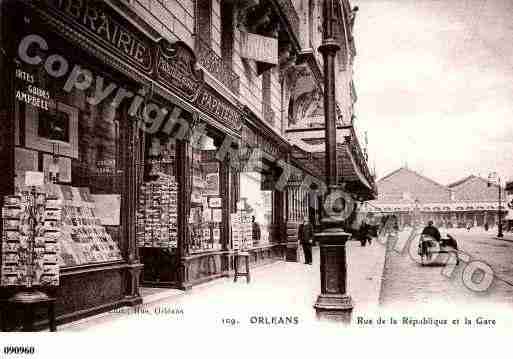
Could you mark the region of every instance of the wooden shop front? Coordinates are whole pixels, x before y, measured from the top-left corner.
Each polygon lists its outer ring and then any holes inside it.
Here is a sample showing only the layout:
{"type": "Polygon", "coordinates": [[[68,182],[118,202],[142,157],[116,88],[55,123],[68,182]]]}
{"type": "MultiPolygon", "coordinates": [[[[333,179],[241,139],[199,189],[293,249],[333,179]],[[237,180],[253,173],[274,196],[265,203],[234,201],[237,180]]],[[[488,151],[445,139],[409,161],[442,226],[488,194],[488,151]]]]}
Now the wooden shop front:
{"type": "MultiPolygon", "coordinates": [[[[40,280],[41,289],[57,298],[57,322],[61,323],[127,305],[135,305],[142,302],[139,292],[139,278],[142,267],[138,259],[134,232],[138,169],[141,160],[143,140],[139,126],[130,112],[127,97],[114,97],[124,91],[135,93],[149,82],[142,76],[149,76],[153,62],[152,42],[135,30],[121,17],[103,4],[92,2],[90,8],[105,15],[105,20],[123,30],[125,41],[129,39],[138,50],[131,53],[107,44],[107,34],[93,34],[91,29],[75,20],[76,13],[59,6],[59,2],[45,1],[38,2],[11,1],[2,3],[2,47],[5,51],[2,61],[2,145],[1,160],[4,172],[1,178],[1,197],[14,195],[23,200],[24,180],[27,171],[44,172],[45,185],[38,189],[54,199],[58,207],[60,236],[53,252],[42,267],[45,274],[52,264],[58,268],[51,282],[40,280]]],[[[23,261],[7,245],[5,218],[3,218],[2,278],[1,298],[6,299],[23,284],[23,261]]],[[[7,318],[11,329],[16,328],[17,313],[10,312],[7,318]]]]}
{"type": "MultiPolygon", "coordinates": [[[[275,188],[281,173],[279,160],[286,162],[290,151],[288,143],[235,101],[229,100],[206,83],[202,71],[197,71],[195,53],[182,42],[169,43],[135,15],[129,21],[116,9],[102,1],[78,2],[73,7],[66,1],[17,1],[3,2],[0,41],[5,52],[0,55],[2,85],[0,103],[0,164],[4,171],[0,179],[1,197],[21,192],[26,171],[45,172],[45,191],[58,198],[62,213],[62,236],[57,245],[58,279],[52,283],[43,283],[41,289],[57,298],[57,323],[63,323],[119,307],[141,304],[140,284],[188,289],[194,285],[230,274],[233,269],[233,257],[237,250],[249,250],[252,266],[285,259],[286,190],[275,188]],[[258,165],[251,168],[257,197],[241,196],[241,178],[248,167],[244,156],[256,149],[265,154],[258,165]],[[253,214],[261,234],[255,235],[253,214]]],[[[0,252],[2,285],[0,299],[8,299],[20,286],[14,265],[6,262],[4,252],[0,252]],[[7,263],[12,274],[9,280],[5,278],[7,263]]],[[[16,328],[16,312],[7,317],[11,329],[16,328]]]]}
{"type": "MultiPolygon", "coordinates": [[[[0,162],[4,171],[0,180],[2,197],[22,192],[26,171],[45,172],[45,184],[42,190],[57,198],[62,216],[59,221],[62,234],[53,257],[58,270],[53,282],[41,283],[41,289],[57,298],[57,322],[62,323],[122,306],[140,304],[139,283],[144,263],[148,267],[142,278],[148,282],[167,282],[182,289],[227,273],[230,253],[228,249],[229,195],[224,195],[226,188],[233,188],[227,157],[220,161],[215,158],[216,151],[228,137],[237,148],[243,116],[237,106],[226,101],[204,83],[202,73],[195,70],[195,54],[183,43],[169,43],[136,17],[130,22],[107,3],[98,1],[84,2],[72,7],[65,1],[19,1],[2,2],[1,57],[2,96],[0,100],[1,148],[0,162]],[[208,227],[211,240],[192,239],[189,233],[207,229],[194,226],[193,205],[202,206],[204,202],[194,202],[195,170],[208,173],[210,192],[205,201],[216,221],[208,227]],[[155,188],[166,211],[159,235],[145,236],[144,226],[155,224],[155,211],[143,211],[155,188]],[[193,128],[204,134],[196,147],[193,128]],[[195,158],[202,166],[195,166],[195,158]]],[[[21,287],[20,263],[14,263],[14,253],[2,251],[0,300],[8,298],[21,287]]],[[[9,328],[16,329],[17,313],[8,313],[9,328]]]]}

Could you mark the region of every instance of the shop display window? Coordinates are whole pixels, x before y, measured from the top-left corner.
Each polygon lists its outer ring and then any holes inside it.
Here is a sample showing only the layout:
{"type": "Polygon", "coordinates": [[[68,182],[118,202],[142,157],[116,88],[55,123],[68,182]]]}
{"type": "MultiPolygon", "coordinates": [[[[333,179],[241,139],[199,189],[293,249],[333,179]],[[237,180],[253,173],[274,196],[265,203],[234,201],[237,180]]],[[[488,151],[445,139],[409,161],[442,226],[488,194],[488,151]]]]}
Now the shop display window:
{"type": "Polygon", "coordinates": [[[177,202],[178,184],[175,175],[176,162],[175,157],[176,151],[174,142],[164,142],[155,137],[149,139],[149,145],[144,182],[140,187],[138,203],[136,230],[137,243],[139,248],[145,247],[166,249],[173,251],[177,248],[178,232],[178,213],[177,202]]]}
{"type": "MultiPolygon", "coordinates": [[[[24,178],[27,171],[43,171],[45,178],[44,191],[53,198],[60,211],[59,226],[60,231],[58,262],[61,267],[116,261],[122,259],[119,243],[122,235],[121,222],[121,205],[123,196],[124,170],[122,136],[129,122],[124,107],[114,108],[109,100],[93,105],[94,87],[87,90],[73,89],[69,91],[64,90],[64,79],[51,78],[42,67],[20,66],[20,70],[29,75],[33,82],[29,87],[25,81],[18,79],[16,83],[16,91],[27,91],[36,87],[46,96],[48,106],[37,107],[21,101],[16,101],[15,195],[25,192],[24,178]]],[[[119,78],[102,72],[98,67],[96,74],[101,75],[106,83],[119,83],[119,78]]],[[[79,64],[88,60],[77,56],[74,60],[70,54],[69,60],[79,64]]],[[[94,68],[91,63],[87,62],[89,68],[94,68]]]]}
{"type": "Polygon", "coordinates": [[[241,213],[242,223],[251,222],[251,245],[254,247],[271,243],[272,224],[273,212],[272,214],[273,204],[273,192],[269,190],[262,190],[263,175],[258,172],[242,172],[240,176],[240,203],[238,211],[241,213]]]}
{"type": "Polygon", "coordinates": [[[211,250],[221,250],[221,224],[223,216],[222,195],[220,191],[220,168],[221,164],[215,157],[217,150],[211,137],[205,136],[199,148],[191,148],[191,189],[190,212],[188,221],[189,225],[189,253],[196,253],[211,250]]]}

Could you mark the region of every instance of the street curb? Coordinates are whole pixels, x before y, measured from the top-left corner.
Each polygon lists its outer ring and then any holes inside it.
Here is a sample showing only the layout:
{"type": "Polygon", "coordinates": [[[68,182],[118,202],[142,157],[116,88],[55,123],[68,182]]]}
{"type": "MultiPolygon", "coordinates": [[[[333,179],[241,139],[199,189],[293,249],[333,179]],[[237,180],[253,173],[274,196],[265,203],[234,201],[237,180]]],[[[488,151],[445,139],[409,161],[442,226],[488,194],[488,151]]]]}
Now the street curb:
{"type": "Polygon", "coordinates": [[[382,246],[383,248],[383,252],[382,256],[380,256],[381,261],[378,265],[379,270],[380,274],[378,278],[379,278],[377,298],[376,299],[376,306],[379,306],[381,303],[381,293],[383,289],[383,282],[385,274],[385,266],[387,254],[387,246],[385,242],[384,246],[378,239],[380,238],[376,238],[377,240],[377,244],[382,246]]]}
{"type": "Polygon", "coordinates": [[[494,239],[504,241],[513,242],[513,238],[509,239],[511,238],[504,238],[506,237],[499,238],[501,237],[493,236],[495,237],[491,237],[494,239]]]}
{"type": "MultiPolygon", "coordinates": [[[[387,237],[384,243],[380,242],[380,243],[384,248],[384,256],[381,280],[381,283],[379,293],[378,302],[378,306],[382,306],[383,304],[383,300],[382,295],[384,288],[384,282],[387,266],[387,262],[389,259],[388,253],[393,249],[388,247],[393,245],[393,244],[389,237],[387,237]]],[[[396,235],[397,241],[399,238],[399,234],[396,235]]]]}

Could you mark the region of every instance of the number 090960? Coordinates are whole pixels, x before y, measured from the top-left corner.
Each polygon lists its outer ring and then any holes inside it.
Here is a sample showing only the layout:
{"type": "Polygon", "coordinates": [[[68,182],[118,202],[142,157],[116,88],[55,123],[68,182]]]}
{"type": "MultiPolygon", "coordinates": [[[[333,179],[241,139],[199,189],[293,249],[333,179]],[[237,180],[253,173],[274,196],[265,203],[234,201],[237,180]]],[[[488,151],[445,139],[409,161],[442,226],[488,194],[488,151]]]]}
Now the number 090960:
{"type": "Polygon", "coordinates": [[[5,346],[3,349],[3,353],[6,355],[27,355],[34,354],[35,352],[35,347],[33,346],[5,346]]]}

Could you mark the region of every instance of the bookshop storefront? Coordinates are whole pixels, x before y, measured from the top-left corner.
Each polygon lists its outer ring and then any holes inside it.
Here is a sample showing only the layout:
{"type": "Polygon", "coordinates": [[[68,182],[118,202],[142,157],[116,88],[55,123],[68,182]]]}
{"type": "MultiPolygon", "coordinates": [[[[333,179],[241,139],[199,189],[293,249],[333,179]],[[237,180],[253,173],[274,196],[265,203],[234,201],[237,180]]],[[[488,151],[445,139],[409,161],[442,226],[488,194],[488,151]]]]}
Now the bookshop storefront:
{"type": "MultiPolygon", "coordinates": [[[[231,193],[237,193],[238,181],[230,169],[229,156],[216,156],[226,141],[236,148],[240,137],[242,115],[238,108],[225,100],[203,83],[201,73],[194,70],[195,54],[183,43],[169,44],[148,28],[144,34],[103,2],[84,2],[83,8],[66,8],[65,2],[49,1],[13,1],[2,7],[2,83],[0,108],[1,156],[2,236],[0,278],[0,300],[4,300],[29,283],[57,298],[57,322],[64,322],[126,305],[134,305],[143,302],[139,293],[140,279],[151,284],[165,282],[182,289],[224,274],[229,271],[229,230],[231,193]],[[39,219],[37,237],[26,230],[30,178],[35,174],[43,174],[43,181],[37,186],[38,202],[47,210],[39,219]],[[28,242],[34,243],[34,271],[28,271],[25,247],[28,242]]],[[[18,317],[16,313],[7,313],[8,327],[14,328],[18,317]]]]}
{"type": "MultiPolygon", "coordinates": [[[[72,16],[52,3],[13,1],[2,4],[2,46],[6,53],[2,60],[2,134],[1,160],[4,171],[2,177],[2,241],[0,297],[4,300],[23,287],[36,286],[57,299],[56,314],[59,323],[121,306],[142,303],[137,287],[142,266],[138,260],[134,232],[138,169],[143,155],[144,138],[136,120],[144,98],[135,96],[130,102],[128,94],[134,94],[145,86],[137,74],[150,71],[152,62],[151,43],[143,37],[131,32],[127,24],[99,4],[95,11],[105,11],[106,18],[121,27],[126,25],[125,36],[138,46],[137,55],[131,56],[107,48],[104,38],[91,36],[75,22],[72,16]],[[47,210],[32,222],[30,184],[37,192],[37,205],[47,210]],[[42,174],[36,188],[32,180],[42,174]],[[33,252],[24,250],[33,246],[33,252]]],[[[9,311],[5,317],[11,326],[16,326],[17,313],[9,311]]]]}
{"type": "MultiPolygon", "coordinates": [[[[4,300],[26,285],[30,276],[30,283],[57,298],[57,321],[61,323],[122,306],[142,303],[139,285],[166,286],[187,289],[196,284],[228,275],[233,268],[234,250],[251,250],[253,265],[283,258],[282,238],[285,219],[284,191],[275,191],[273,184],[280,174],[270,165],[244,175],[237,153],[245,142],[275,155],[287,152],[286,143],[273,142],[254,125],[244,141],[242,133],[248,116],[239,105],[228,101],[203,81],[202,72],[195,70],[195,53],[181,42],[169,44],[150,28],[136,27],[104,2],[84,2],[81,8],[65,7],[66,2],[48,0],[36,2],[18,0],[9,2],[1,10],[2,24],[0,40],[5,53],[1,55],[0,144],[2,215],[2,243],[0,255],[0,300],[4,300]],[[42,174],[43,181],[37,186],[38,200],[46,212],[38,220],[41,227],[36,237],[25,230],[31,177],[42,174]],[[34,271],[28,271],[25,247],[28,242],[34,243],[34,271]],[[259,191],[247,191],[252,185],[259,191]]],[[[10,328],[15,328],[17,313],[6,313],[10,328]]]]}

